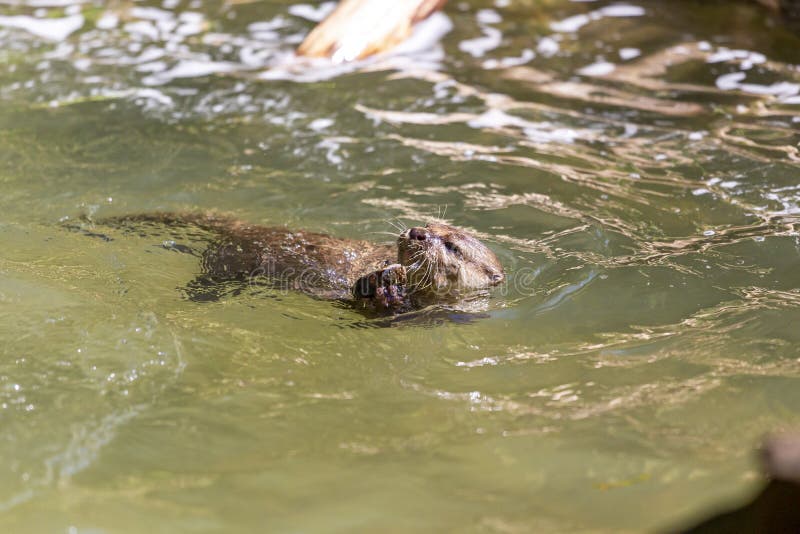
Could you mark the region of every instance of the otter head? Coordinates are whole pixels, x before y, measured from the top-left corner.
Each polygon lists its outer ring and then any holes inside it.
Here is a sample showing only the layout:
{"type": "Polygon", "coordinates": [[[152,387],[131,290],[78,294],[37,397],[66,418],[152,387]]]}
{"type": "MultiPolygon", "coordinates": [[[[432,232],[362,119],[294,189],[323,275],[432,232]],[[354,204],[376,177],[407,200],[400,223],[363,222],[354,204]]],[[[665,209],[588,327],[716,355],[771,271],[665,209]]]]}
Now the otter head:
{"type": "Polygon", "coordinates": [[[476,238],[463,230],[437,222],[432,222],[423,227],[416,227],[408,229],[401,234],[398,240],[398,261],[406,267],[409,285],[416,291],[428,290],[437,294],[456,294],[460,292],[487,288],[501,283],[505,278],[502,266],[494,253],[476,238]]]}

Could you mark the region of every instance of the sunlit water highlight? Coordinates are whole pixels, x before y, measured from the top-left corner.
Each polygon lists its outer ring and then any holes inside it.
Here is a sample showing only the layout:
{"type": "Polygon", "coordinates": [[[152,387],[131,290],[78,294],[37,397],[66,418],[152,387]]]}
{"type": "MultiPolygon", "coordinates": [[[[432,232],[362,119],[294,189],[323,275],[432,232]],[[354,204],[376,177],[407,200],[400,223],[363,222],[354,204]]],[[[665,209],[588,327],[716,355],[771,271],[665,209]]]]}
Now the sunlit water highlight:
{"type": "Polygon", "coordinates": [[[764,431],[800,425],[800,239],[800,107],[799,38],[755,5],[729,2],[454,2],[399,53],[348,66],[297,61],[290,52],[332,5],[184,1],[104,3],[34,0],[0,5],[0,188],[0,318],[0,524],[6,532],[353,531],[617,532],[664,528],[745,495],[759,483],[750,451],[764,431]],[[499,254],[512,281],[494,293],[488,309],[476,314],[430,310],[404,321],[371,321],[343,305],[255,286],[228,293],[218,302],[192,303],[180,289],[198,273],[197,258],[164,243],[176,242],[200,251],[203,238],[181,228],[141,235],[109,227],[97,230],[110,241],[66,230],[70,221],[136,212],[209,209],[232,213],[245,220],[382,240],[396,219],[410,224],[435,215],[476,232],[499,254]]]}

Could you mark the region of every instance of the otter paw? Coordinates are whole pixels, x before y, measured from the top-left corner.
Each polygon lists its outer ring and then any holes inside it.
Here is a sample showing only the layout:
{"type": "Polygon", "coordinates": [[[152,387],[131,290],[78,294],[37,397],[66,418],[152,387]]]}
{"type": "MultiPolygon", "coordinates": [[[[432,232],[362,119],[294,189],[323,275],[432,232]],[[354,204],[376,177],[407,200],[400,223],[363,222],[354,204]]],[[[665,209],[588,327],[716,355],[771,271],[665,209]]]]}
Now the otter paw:
{"type": "Polygon", "coordinates": [[[376,288],[376,292],[373,303],[377,309],[389,309],[394,310],[402,307],[405,303],[405,291],[402,286],[392,285],[376,288]]]}
{"type": "Polygon", "coordinates": [[[396,309],[402,307],[405,303],[405,296],[406,274],[405,267],[399,264],[393,264],[383,269],[375,271],[361,278],[354,284],[352,292],[356,298],[373,304],[378,309],[396,309]]]}

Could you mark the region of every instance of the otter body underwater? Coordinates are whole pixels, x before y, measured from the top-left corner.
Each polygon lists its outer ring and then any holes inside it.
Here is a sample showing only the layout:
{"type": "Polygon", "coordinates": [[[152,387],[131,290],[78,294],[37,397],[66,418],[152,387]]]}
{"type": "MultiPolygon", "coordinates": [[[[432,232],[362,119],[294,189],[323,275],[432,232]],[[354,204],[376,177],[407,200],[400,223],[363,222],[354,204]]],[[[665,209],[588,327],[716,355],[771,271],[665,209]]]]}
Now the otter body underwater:
{"type": "Polygon", "coordinates": [[[204,214],[155,213],[105,219],[102,224],[122,225],[153,224],[167,226],[196,226],[216,236],[201,255],[202,273],[200,279],[205,286],[232,280],[264,280],[320,298],[351,301],[364,308],[381,312],[399,313],[439,303],[453,304],[485,294],[485,290],[504,281],[505,273],[495,254],[476,238],[464,230],[438,222],[407,229],[399,235],[395,246],[362,240],[343,239],[319,233],[249,224],[230,218],[204,214]]]}

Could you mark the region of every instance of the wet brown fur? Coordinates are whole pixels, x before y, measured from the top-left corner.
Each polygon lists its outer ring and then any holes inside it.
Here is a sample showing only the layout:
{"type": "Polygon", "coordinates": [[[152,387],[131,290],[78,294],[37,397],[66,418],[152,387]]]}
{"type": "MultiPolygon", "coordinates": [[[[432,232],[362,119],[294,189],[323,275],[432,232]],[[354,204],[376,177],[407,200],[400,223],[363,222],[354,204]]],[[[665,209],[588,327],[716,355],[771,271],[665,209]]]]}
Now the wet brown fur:
{"type": "Polygon", "coordinates": [[[217,234],[216,240],[202,253],[202,268],[205,275],[213,280],[248,279],[263,277],[286,282],[290,288],[300,290],[318,297],[340,299],[356,297],[396,311],[442,300],[456,299],[471,291],[482,289],[501,283],[505,277],[502,266],[494,254],[476,238],[464,230],[438,222],[402,231],[395,246],[375,243],[369,241],[337,238],[326,234],[250,224],[228,217],[211,214],[190,214],[158,213],[128,216],[114,219],[117,223],[141,223],[165,225],[194,225],[217,234]],[[359,292],[355,282],[365,281],[372,286],[359,292]]]}

